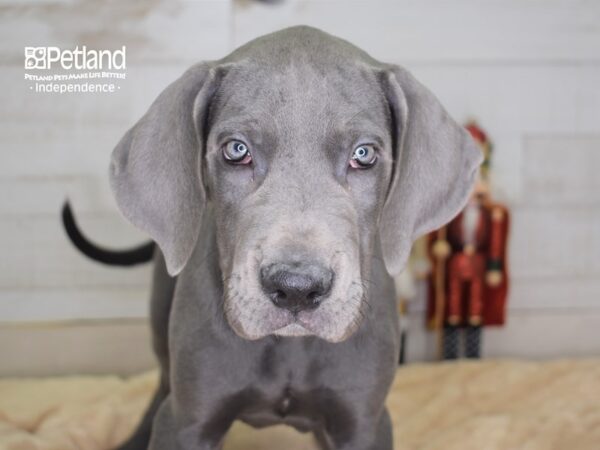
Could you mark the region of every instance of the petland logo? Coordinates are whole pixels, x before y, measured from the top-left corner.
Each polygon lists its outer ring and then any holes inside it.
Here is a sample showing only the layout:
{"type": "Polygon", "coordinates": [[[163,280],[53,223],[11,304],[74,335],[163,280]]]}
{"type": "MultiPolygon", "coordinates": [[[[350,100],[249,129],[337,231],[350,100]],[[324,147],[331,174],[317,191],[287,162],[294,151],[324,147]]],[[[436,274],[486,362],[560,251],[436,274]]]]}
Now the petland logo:
{"type": "Polygon", "coordinates": [[[25,70],[42,70],[51,69],[57,65],[66,70],[76,69],[77,70],[126,70],[126,47],[124,46],[119,50],[112,51],[108,50],[94,50],[88,49],[85,45],[81,47],[76,46],[74,50],[62,50],[57,47],[25,47],[25,70]]]}
{"type": "Polygon", "coordinates": [[[126,46],[118,50],[95,50],[89,49],[85,46],[77,46],[72,50],[49,47],[24,47],[24,63],[25,71],[24,78],[30,90],[44,94],[114,93],[121,89],[119,82],[126,79],[126,46]]]}

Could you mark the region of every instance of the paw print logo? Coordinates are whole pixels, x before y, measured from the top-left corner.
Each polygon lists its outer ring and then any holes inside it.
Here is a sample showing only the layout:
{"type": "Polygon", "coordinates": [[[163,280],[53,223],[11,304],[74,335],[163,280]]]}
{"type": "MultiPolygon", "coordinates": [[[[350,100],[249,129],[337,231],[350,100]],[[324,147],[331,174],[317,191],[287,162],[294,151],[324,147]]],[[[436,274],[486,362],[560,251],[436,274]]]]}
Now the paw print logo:
{"type": "Polygon", "coordinates": [[[47,60],[46,55],[46,47],[25,47],[25,69],[46,69],[47,60]]]}

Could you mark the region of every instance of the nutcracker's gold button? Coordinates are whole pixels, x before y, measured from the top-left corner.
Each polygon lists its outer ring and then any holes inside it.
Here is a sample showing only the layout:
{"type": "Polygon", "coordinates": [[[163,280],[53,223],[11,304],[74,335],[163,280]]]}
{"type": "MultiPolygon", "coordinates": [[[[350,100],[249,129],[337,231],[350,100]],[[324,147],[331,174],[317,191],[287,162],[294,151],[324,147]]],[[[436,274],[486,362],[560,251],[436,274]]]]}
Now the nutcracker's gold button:
{"type": "Polygon", "coordinates": [[[496,207],[492,209],[492,219],[497,222],[500,221],[502,221],[504,218],[504,212],[502,208],[496,207]]]}
{"type": "Polygon", "coordinates": [[[458,325],[460,321],[460,317],[457,315],[452,315],[448,317],[448,324],[453,326],[458,325]]]}
{"type": "Polygon", "coordinates": [[[435,241],[432,248],[432,252],[434,256],[438,259],[443,260],[449,256],[451,252],[451,248],[449,242],[446,240],[440,239],[435,241]]]}
{"type": "Polygon", "coordinates": [[[475,246],[472,244],[466,244],[463,248],[463,252],[468,255],[473,255],[475,252],[475,246]]]}
{"type": "Polygon", "coordinates": [[[480,316],[471,316],[469,319],[469,321],[470,325],[474,326],[478,326],[481,325],[482,321],[482,317],[480,316]]]}

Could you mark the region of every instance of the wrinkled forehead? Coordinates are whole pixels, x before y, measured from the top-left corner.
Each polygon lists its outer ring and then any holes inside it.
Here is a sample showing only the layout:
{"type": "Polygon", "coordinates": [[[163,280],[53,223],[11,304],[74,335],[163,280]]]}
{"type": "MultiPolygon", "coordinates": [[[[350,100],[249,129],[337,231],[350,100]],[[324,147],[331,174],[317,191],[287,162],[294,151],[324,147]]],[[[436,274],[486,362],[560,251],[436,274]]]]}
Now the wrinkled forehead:
{"type": "Polygon", "coordinates": [[[280,136],[289,136],[301,134],[315,138],[337,132],[352,132],[385,135],[389,129],[389,109],[381,88],[374,74],[368,68],[350,64],[346,66],[292,62],[286,65],[266,67],[250,64],[230,70],[222,81],[217,95],[213,102],[212,122],[232,126],[266,129],[280,136]]]}

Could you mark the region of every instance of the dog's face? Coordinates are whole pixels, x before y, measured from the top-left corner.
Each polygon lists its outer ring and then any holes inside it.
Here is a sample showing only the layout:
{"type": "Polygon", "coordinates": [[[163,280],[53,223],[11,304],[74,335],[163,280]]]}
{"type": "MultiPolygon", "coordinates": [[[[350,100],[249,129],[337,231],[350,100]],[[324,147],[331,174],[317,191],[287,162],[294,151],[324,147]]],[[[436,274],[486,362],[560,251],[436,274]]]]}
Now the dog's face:
{"type": "Polygon", "coordinates": [[[140,121],[125,136],[114,151],[111,166],[111,183],[121,210],[135,224],[149,233],[159,244],[171,275],[181,272],[197,243],[205,204],[210,201],[215,216],[220,267],[223,275],[225,314],[232,328],[242,337],[253,340],[271,334],[287,336],[314,335],[333,342],[342,341],[356,330],[366,309],[372,257],[379,245],[388,272],[395,274],[403,268],[415,238],[446,223],[460,210],[467,200],[482,155],[466,132],[450,118],[436,98],[405,70],[377,62],[352,45],[309,27],[295,27],[255,40],[220,61],[196,65],[163,92],[140,121]]]}
{"type": "Polygon", "coordinates": [[[375,247],[378,220],[390,181],[392,154],[391,118],[386,100],[374,72],[356,65],[321,65],[318,69],[309,62],[296,61],[287,67],[269,67],[269,73],[254,64],[241,64],[228,70],[211,102],[205,158],[208,191],[216,214],[218,242],[225,285],[225,312],[230,324],[244,338],[255,339],[271,334],[290,336],[313,334],[331,341],[342,341],[358,327],[365,302],[365,291],[369,283],[369,263],[375,247]]]}

